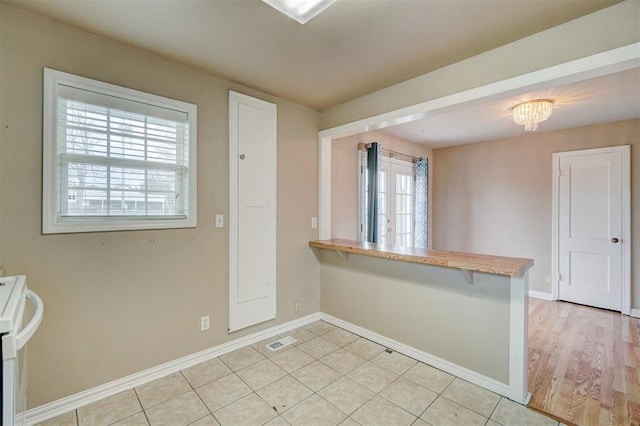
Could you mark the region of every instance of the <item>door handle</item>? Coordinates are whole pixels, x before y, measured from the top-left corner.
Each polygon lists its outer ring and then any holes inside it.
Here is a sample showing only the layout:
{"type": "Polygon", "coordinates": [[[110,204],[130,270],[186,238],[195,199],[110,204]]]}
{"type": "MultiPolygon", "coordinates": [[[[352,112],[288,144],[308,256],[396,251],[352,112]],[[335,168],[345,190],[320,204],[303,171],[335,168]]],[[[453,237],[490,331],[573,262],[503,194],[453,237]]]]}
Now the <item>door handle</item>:
{"type": "Polygon", "coordinates": [[[615,237],[613,237],[612,239],[611,237],[611,242],[614,243],[618,243],[619,241],[619,239],[615,237]]]}

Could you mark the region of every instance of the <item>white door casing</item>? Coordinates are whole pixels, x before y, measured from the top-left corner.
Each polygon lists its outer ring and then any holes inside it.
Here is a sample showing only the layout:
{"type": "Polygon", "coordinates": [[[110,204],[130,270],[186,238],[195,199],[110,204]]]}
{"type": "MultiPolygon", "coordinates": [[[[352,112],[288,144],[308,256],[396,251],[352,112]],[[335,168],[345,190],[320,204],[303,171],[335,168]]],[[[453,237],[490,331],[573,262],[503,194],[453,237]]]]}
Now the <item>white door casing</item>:
{"type": "Polygon", "coordinates": [[[277,105],[231,91],[229,95],[229,144],[230,166],[229,243],[229,331],[235,331],[276,317],[276,119],[277,105]]]}
{"type": "Polygon", "coordinates": [[[553,157],[554,170],[553,215],[553,297],[557,299],[619,311],[630,314],[630,146],[615,147],[556,153],[553,157]]]}

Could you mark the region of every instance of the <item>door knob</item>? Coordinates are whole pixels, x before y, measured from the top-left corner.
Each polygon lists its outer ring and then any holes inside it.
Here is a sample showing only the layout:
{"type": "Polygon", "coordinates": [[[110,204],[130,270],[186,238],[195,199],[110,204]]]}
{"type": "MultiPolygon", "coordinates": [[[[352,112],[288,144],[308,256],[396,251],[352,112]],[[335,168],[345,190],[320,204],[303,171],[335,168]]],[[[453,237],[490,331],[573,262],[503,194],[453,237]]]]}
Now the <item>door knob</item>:
{"type": "Polygon", "coordinates": [[[241,154],[240,157],[240,159],[245,159],[245,154],[241,154]]]}
{"type": "Polygon", "coordinates": [[[613,238],[611,238],[611,242],[614,243],[618,243],[619,241],[619,239],[615,237],[613,238]]]}

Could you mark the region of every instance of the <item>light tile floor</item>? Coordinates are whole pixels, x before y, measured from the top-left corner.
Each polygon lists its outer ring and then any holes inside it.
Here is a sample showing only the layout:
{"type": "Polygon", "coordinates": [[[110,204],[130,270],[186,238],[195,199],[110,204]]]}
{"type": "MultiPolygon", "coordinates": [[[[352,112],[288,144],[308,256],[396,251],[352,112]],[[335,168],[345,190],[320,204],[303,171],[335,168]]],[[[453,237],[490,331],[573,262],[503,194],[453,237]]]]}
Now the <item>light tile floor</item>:
{"type": "Polygon", "coordinates": [[[559,425],[555,421],[491,392],[398,353],[385,350],[382,346],[325,322],[319,321],[285,334],[298,339],[294,345],[273,352],[264,346],[276,338],[254,344],[110,397],[44,422],[41,426],[160,425],[237,425],[241,426],[258,425],[434,425],[537,425],[559,425]]]}

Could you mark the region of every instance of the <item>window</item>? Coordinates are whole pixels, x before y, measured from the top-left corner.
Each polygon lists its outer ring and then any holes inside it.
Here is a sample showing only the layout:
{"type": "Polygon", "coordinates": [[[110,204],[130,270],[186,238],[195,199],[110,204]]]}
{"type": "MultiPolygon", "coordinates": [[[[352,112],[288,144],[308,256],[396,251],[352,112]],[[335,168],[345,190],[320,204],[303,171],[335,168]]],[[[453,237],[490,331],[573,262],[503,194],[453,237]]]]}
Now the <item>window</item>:
{"type": "Polygon", "coordinates": [[[192,227],[196,227],[196,132],[197,106],[52,70],[44,69],[43,161],[43,233],[56,233],[192,227]]]}

